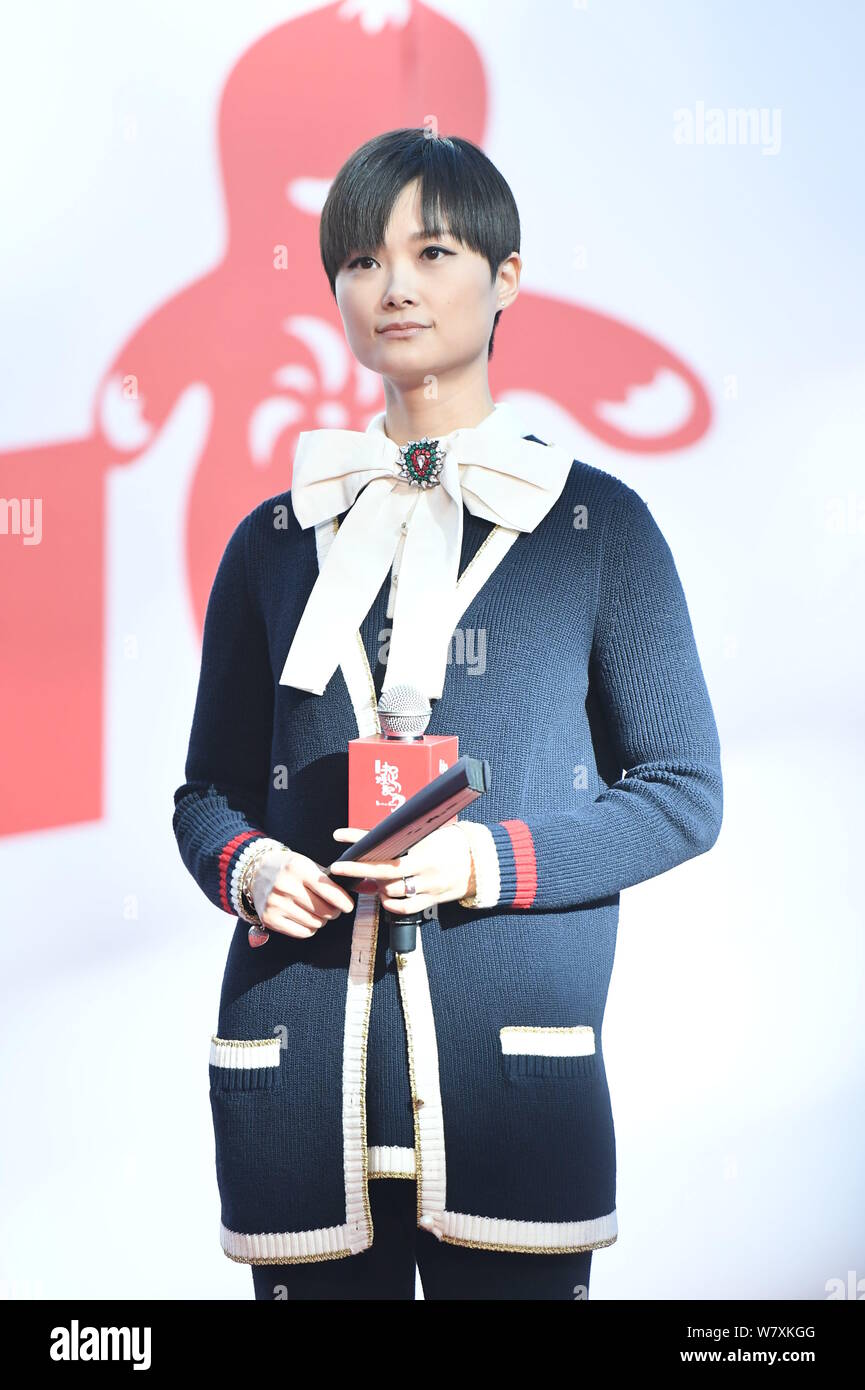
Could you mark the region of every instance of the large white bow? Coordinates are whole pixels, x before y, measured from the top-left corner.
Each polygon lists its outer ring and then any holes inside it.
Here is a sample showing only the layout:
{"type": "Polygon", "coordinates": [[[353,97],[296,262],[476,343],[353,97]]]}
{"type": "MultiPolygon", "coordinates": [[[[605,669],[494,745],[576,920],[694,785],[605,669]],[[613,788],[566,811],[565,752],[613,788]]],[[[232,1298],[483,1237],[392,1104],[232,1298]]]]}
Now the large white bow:
{"type": "Polygon", "coordinates": [[[558,445],[542,445],[520,437],[517,416],[502,402],[478,426],[460,428],[436,440],[443,457],[438,483],[425,488],[402,478],[400,447],[385,434],[383,411],[364,430],[322,429],[299,434],[291,491],[294,514],[303,529],[347,511],[327,554],[293,638],[279,682],[320,695],[370,609],[392,565],[399,542],[404,535],[387,669],[387,685],[405,682],[425,690],[429,698],[441,697],[453,628],[463,526],[463,502],[472,513],[504,527],[528,533],[543,519],[563,490],[573,459],[558,445]]]}

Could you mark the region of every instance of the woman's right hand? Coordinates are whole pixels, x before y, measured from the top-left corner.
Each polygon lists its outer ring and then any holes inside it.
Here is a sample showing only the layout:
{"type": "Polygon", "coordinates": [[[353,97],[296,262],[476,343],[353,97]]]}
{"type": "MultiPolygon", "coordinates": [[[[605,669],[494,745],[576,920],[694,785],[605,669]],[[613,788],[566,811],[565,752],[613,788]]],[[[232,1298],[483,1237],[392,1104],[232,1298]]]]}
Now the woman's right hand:
{"type": "Polygon", "coordinates": [[[324,868],[309,857],[285,847],[275,847],[263,853],[254,872],[251,895],[257,912],[265,929],[298,938],[312,937],[325,923],[354,908],[356,904],[342,885],[328,875],[324,868]]]}

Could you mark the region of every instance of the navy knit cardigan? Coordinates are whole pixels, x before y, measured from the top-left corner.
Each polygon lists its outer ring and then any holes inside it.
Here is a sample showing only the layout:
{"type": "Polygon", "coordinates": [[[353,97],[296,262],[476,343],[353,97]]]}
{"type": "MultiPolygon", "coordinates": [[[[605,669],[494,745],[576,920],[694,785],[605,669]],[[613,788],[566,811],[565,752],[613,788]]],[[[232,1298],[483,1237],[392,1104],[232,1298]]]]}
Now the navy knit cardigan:
{"type": "Polygon", "coordinates": [[[561,496],[533,533],[513,533],[465,511],[459,587],[465,604],[455,628],[442,698],[434,702],[428,733],[458,733],[461,751],[491,762],[492,788],[460,817],[478,825],[484,907],[439,904],[419,931],[417,951],[393,959],[373,894],[305,940],[277,935],[254,951],[236,907],[239,872],[261,838],[274,839],[328,866],[341,850],[331,831],[347,822],[348,739],[377,731],[376,700],[386,673],[388,580],[321,697],[277,683],[291,639],[341,517],[303,532],[293,515],[290,490],[259,504],[234,529],[216,575],[206,615],[200,677],[183,784],[175,793],[174,829],[183,861],[211,903],[236,918],[208,1059],[223,1249],[230,1258],[252,1264],[350,1257],[374,1241],[367,1182],[374,1174],[417,1181],[417,1223],[443,1240],[474,1247],[531,1252],[572,1251],[609,1245],[617,1238],[615,1136],[600,1035],[614,955],[620,891],[711,849],[719,833],[723,809],[719,740],[683,591],[670,550],[643,499],[620,479],[575,459],[561,496]]]}

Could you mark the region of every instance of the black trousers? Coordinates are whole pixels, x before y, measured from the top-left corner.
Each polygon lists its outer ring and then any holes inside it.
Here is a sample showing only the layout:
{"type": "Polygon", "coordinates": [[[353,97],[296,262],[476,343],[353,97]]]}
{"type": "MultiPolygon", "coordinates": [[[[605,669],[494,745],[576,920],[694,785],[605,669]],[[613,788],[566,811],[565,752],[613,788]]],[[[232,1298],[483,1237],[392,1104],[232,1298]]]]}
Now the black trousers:
{"type": "Polygon", "coordinates": [[[369,1196],[374,1228],[374,1244],[362,1253],[323,1261],[251,1266],[256,1300],[415,1300],[415,1265],[420,1273],[424,1300],[587,1300],[592,1251],[563,1254],[543,1254],[493,1251],[453,1245],[416,1225],[416,1180],[381,1178],[369,1181],[369,1196]]]}

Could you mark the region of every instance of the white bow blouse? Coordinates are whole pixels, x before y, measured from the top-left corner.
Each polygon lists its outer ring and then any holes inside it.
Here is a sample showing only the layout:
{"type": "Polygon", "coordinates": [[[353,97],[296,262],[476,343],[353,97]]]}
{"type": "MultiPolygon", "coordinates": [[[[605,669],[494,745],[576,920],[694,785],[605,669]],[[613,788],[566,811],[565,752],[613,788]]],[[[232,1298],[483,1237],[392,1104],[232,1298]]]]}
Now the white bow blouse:
{"type": "Polygon", "coordinates": [[[296,450],[291,491],[294,514],[303,530],[348,511],[334,538],[293,637],[278,683],[322,695],[344,652],[371,607],[403,541],[387,666],[387,685],[406,683],[420,688],[431,698],[441,697],[452,635],[463,526],[463,508],[494,523],[520,532],[532,532],[562,493],[573,459],[563,447],[526,440],[518,414],[508,403],[499,403],[478,426],[459,428],[435,440],[412,441],[401,448],[385,434],[385,411],[375,416],[364,431],[329,429],[301,432],[296,450]]]}

